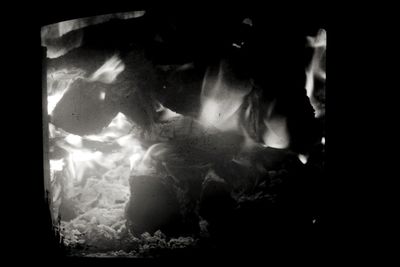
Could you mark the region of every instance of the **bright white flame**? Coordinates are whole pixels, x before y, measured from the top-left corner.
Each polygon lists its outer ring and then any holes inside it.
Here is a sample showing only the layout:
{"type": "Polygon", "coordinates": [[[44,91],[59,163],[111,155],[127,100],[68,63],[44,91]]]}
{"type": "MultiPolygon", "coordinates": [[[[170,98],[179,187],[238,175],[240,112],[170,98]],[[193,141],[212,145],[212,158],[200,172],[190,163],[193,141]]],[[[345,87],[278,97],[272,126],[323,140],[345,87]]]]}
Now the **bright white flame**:
{"type": "MultiPolygon", "coordinates": [[[[246,131],[239,123],[242,106],[246,96],[250,93],[252,87],[250,82],[236,80],[229,71],[229,67],[222,61],[217,75],[211,75],[209,71],[206,74],[203,83],[201,95],[201,110],[199,120],[203,125],[210,125],[222,131],[234,131],[243,134],[244,138],[243,149],[250,149],[256,145],[256,141],[253,140],[246,131]]],[[[289,146],[289,136],[286,118],[275,114],[275,101],[268,106],[268,111],[264,119],[266,129],[263,135],[263,140],[264,146],[273,148],[284,149],[289,146]]],[[[244,113],[245,118],[249,118],[253,107],[250,102],[244,113]]]]}
{"type": "Polygon", "coordinates": [[[300,161],[304,164],[306,164],[308,162],[308,158],[309,156],[308,155],[300,154],[299,153],[298,157],[300,161]]]}
{"type": "Polygon", "coordinates": [[[127,147],[122,147],[116,148],[116,151],[108,153],[106,153],[99,151],[94,151],[90,149],[86,148],[82,148],[69,146],[65,146],[59,145],[69,152],[68,161],[68,166],[70,173],[70,179],[79,182],[82,180],[88,170],[99,171],[98,167],[101,167],[105,169],[110,170],[116,168],[118,163],[122,161],[126,164],[137,164],[137,161],[133,162],[128,159],[134,155],[138,158],[145,153],[142,150],[138,145],[134,145],[127,147]]]}
{"type": "Polygon", "coordinates": [[[58,159],[60,160],[50,160],[50,169],[53,171],[62,171],[63,169],[64,163],[63,159],[58,159]]]}
{"type": "Polygon", "coordinates": [[[305,85],[310,102],[313,107],[315,111],[315,117],[319,117],[323,115],[324,111],[320,106],[317,99],[314,97],[315,91],[315,79],[325,82],[326,78],[326,71],[324,68],[325,62],[326,44],[326,32],[324,29],[320,29],[318,32],[316,37],[307,37],[308,46],[313,48],[314,52],[310,64],[306,70],[306,85],[305,85]]]}
{"type": "Polygon", "coordinates": [[[49,96],[47,100],[48,102],[48,114],[51,115],[58,102],[60,101],[63,96],[65,92],[65,91],[62,93],[51,96],[49,96]]]}
{"type": "Polygon", "coordinates": [[[66,141],[70,144],[77,147],[82,147],[82,137],[77,135],[71,134],[67,134],[69,135],[65,138],[65,142],[66,141]]]}
{"type": "Polygon", "coordinates": [[[213,126],[222,131],[230,131],[228,130],[240,131],[239,122],[239,112],[245,96],[249,93],[251,89],[250,84],[244,84],[238,81],[234,85],[226,79],[231,79],[234,77],[227,77],[232,74],[228,72],[223,62],[221,64],[217,75],[211,75],[209,71],[206,74],[203,83],[201,95],[201,110],[199,120],[202,124],[213,126]]]}
{"type": "Polygon", "coordinates": [[[86,149],[78,149],[70,147],[63,147],[70,153],[67,159],[68,165],[68,169],[70,173],[70,183],[72,184],[75,182],[81,182],[83,178],[86,171],[91,168],[94,168],[94,162],[99,161],[102,153],[98,151],[94,152],[86,149]]]}
{"type": "Polygon", "coordinates": [[[270,147],[280,149],[284,149],[289,146],[290,138],[289,133],[287,127],[287,122],[286,118],[279,115],[274,114],[275,111],[276,101],[269,104],[268,110],[265,118],[264,119],[264,125],[266,126],[266,130],[263,135],[263,139],[265,147],[270,147]]]}
{"type": "MultiPolygon", "coordinates": [[[[123,215],[123,206],[129,198],[129,179],[130,171],[135,171],[140,163],[145,152],[135,134],[132,130],[134,125],[124,114],[118,113],[109,124],[100,133],[86,136],[81,136],[69,133],[60,128],[55,127],[51,122],[48,126],[50,143],[64,149],[68,155],[61,159],[50,159],[50,175],[53,218],[58,218],[59,214],[63,220],[64,213],[60,212],[60,205],[64,203],[75,212],[84,216],[89,212],[97,208],[121,206],[121,211],[123,215]]],[[[48,80],[51,84],[48,94],[51,106],[55,107],[57,103],[68,90],[75,77],[68,79],[60,74],[48,75],[48,80]]],[[[105,93],[98,96],[104,99],[105,93]]],[[[49,108],[49,114],[54,109],[49,108]]],[[[101,213],[98,218],[103,218],[101,213]]]]}
{"type": "Polygon", "coordinates": [[[324,146],[325,144],[325,137],[322,137],[321,140],[321,142],[324,146]]]}
{"type": "Polygon", "coordinates": [[[79,78],[83,78],[84,72],[80,70],[76,69],[67,70],[63,69],[53,72],[49,72],[47,75],[47,110],[49,115],[51,115],[53,111],[57,104],[68,90],[70,86],[75,80],[79,78]]]}
{"type": "Polygon", "coordinates": [[[130,165],[130,170],[133,170],[139,163],[142,158],[142,155],[140,153],[136,153],[134,154],[129,157],[130,165]]]}
{"type": "Polygon", "coordinates": [[[99,151],[94,151],[94,152],[87,150],[74,150],[72,151],[71,152],[71,157],[73,158],[74,162],[86,162],[92,160],[97,160],[97,161],[101,158],[103,154],[99,151]]]}
{"type": "Polygon", "coordinates": [[[59,146],[66,150],[69,154],[67,158],[67,167],[71,181],[80,182],[85,176],[87,171],[91,170],[95,172],[100,171],[99,167],[109,170],[116,168],[118,164],[124,164],[129,165],[132,170],[138,165],[145,152],[137,139],[134,135],[129,133],[133,126],[122,113],[118,113],[107,127],[98,135],[82,136],[67,133],[63,131],[57,131],[53,125],[53,132],[59,136],[64,136],[63,140],[56,142],[59,146]],[[97,141],[101,145],[114,147],[112,151],[107,153],[85,147],[84,140],[97,141]]]}
{"type": "Polygon", "coordinates": [[[265,125],[267,129],[264,134],[263,136],[263,140],[266,147],[270,147],[274,148],[283,149],[287,148],[289,145],[289,134],[288,134],[286,118],[273,118],[275,119],[264,120],[265,125]]]}
{"type": "Polygon", "coordinates": [[[125,67],[125,65],[120,58],[116,55],[114,55],[103,64],[99,69],[95,71],[89,79],[91,81],[97,81],[109,84],[115,81],[117,77],[120,73],[124,71],[125,67]]]}
{"type": "Polygon", "coordinates": [[[103,142],[104,141],[110,141],[128,134],[132,128],[132,124],[129,120],[124,114],[119,112],[110,123],[107,127],[106,127],[98,134],[85,136],[86,139],[90,140],[103,142]]]}
{"type": "Polygon", "coordinates": [[[55,174],[55,172],[62,171],[64,167],[64,160],[62,159],[58,159],[60,160],[50,160],[50,182],[53,182],[55,174]]]}

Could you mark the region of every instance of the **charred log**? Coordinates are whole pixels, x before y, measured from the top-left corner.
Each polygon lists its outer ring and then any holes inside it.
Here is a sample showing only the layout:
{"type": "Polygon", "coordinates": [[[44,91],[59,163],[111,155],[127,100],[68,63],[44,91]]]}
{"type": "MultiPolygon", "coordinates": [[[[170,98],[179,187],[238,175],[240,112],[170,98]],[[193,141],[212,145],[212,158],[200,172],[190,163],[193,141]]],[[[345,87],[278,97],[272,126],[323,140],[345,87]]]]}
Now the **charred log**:
{"type": "Polygon", "coordinates": [[[163,177],[151,176],[135,176],[130,180],[131,188],[131,194],[133,201],[130,201],[126,209],[126,215],[129,227],[134,234],[139,235],[145,232],[153,233],[158,230],[161,230],[166,233],[171,235],[176,234],[181,227],[182,216],[180,212],[178,200],[174,194],[170,190],[170,185],[163,182],[163,177]]]}
{"type": "Polygon", "coordinates": [[[54,109],[51,120],[54,125],[74,134],[82,135],[96,133],[100,132],[102,128],[106,127],[119,111],[108,101],[103,101],[100,97],[101,93],[106,90],[105,86],[101,83],[97,82],[89,82],[83,79],[78,79],[71,85],[70,89],[66,92],[61,100],[54,109]]]}

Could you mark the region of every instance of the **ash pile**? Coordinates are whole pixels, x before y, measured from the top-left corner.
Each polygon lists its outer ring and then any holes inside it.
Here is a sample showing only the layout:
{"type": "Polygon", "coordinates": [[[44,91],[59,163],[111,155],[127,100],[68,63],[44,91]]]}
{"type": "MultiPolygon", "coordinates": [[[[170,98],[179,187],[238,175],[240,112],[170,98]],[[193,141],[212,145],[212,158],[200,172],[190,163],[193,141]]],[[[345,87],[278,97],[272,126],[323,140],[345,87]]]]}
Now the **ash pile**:
{"type": "Polygon", "coordinates": [[[42,44],[46,49],[46,119],[49,126],[45,131],[48,142],[49,178],[47,182],[54,225],[58,229],[61,241],[71,255],[94,257],[151,257],[183,255],[206,255],[226,253],[264,253],[303,245],[313,238],[321,209],[321,186],[325,173],[325,85],[326,31],[322,29],[298,27],[291,30],[278,29],[257,13],[229,14],[222,21],[219,13],[210,12],[201,15],[146,10],[73,20],[42,27],[42,44]]]}

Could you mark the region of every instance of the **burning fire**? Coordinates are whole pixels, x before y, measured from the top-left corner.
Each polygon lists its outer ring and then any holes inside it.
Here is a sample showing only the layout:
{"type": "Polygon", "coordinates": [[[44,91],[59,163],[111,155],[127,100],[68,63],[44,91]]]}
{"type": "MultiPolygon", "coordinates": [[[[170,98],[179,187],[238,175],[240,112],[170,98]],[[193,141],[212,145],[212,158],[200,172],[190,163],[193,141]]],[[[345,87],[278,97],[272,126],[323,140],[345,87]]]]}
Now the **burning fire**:
{"type": "Polygon", "coordinates": [[[108,84],[114,82],[119,74],[124,71],[125,67],[124,63],[122,61],[118,56],[114,55],[103,64],[99,69],[95,71],[89,79],[91,81],[99,81],[108,84]]]}
{"type": "Polygon", "coordinates": [[[269,105],[267,114],[264,119],[264,123],[266,127],[266,130],[263,135],[263,139],[265,147],[271,147],[280,149],[284,149],[288,147],[290,139],[289,138],[289,134],[287,128],[286,118],[281,116],[275,115],[274,111],[276,103],[275,101],[269,105]]]}
{"type": "Polygon", "coordinates": [[[60,159],[50,159],[50,177],[53,220],[61,217],[61,223],[65,228],[60,228],[60,234],[67,239],[63,242],[67,244],[73,240],[83,240],[89,244],[99,239],[106,245],[111,234],[116,240],[124,224],[124,209],[130,195],[129,180],[130,173],[137,169],[145,153],[135,135],[131,132],[132,126],[124,115],[119,113],[105,129],[99,135],[83,136],[74,135],[52,126],[52,135],[56,141],[54,145],[66,150],[66,156],[60,159]],[[76,239],[84,233],[83,239],[76,239]]]}
{"type": "Polygon", "coordinates": [[[231,74],[228,70],[226,63],[222,62],[219,67],[218,73],[215,75],[209,69],[203,81],[201,96],[201,110],[199,120],[202,124],[206,125],[213,126],[222,131],[240,131],[239,122],[240,109],[244,101],[245,96],[251,91],[251,86],[248,84],[238,82],[233,84],[229,81],[231,74]]]}
{"type": "MultiPolygon", "coordinates": [[[[68,220],[71,216],[79,218],[97,207],[105,206],[111,209],[117,208],[119,214],[123,213],[123,206],[114,204],[128,201],[130,189],[128,181],[130,172],[136,169],[145,153],[132,129],[136,127],[123,113],[118,113],[110,123],[100,133],[82,136],[69,133],[49,122],[49,138],[53,141],[49,151],[61,149],[64,153],[62,158],[50,158],[50,175],[51,191],[53,203],[52,207],[54,219],[61,215],[61,220],[68,220]],[[75,215],[69,214],[71,209],[75,215]]],[[[84,79],[90,82],[112,83],[125,68],[125,66],[119,57],[115,55],[107,60],[103,65],[88,78],[86,78],[83,71],[75,69],[65,69],[48,73],[47,79],[48,83],[48,114],[51,115],[57,104],[69,89],[72,83],[79,79],[84,79]]],[[[99,97],[104,100],[107,92],[102,92],[99,97]]],[[[96,213],[96,220],[104,215],[96,213]]],[[[119,220],[119,215],[113,219],[119,220]]]]}
{"type": "Polygon", "coordinates": [[[313,48],[314,52],[310,64],[306,70],[306,86],[307,94],[313,107],[315,111],[315,117],[321,117],[324,113],[324,109],[319,102],[316,97],[316,89],[322,90],[316,87],[316,80],[325,85],[326,75],[325,63],[326,57],[326,32],[324,29],[320,29],[315,37],[307,37],[307,42],[309,47],[313,48]]]}
{"type": "MultiPolygon", "coordinates": [[[[80,79],[85,79],[85,72],[81,70],[77,69],[66,70],[66,69],[56,71],[47,73],[47,106],[48,114],[51,115],[58,102],[61,100],[65,93],[69,90],[70,86],[75,80],[80,79]]],[[[108,84],[110,84],[114,82],[119,74],[123,72],[125,68],[125,66],[121,59],[116,55],[115,55],[110,58],[97,70],[87,79],[92,82],[96,81],[108,84]]],[[[104,100],[107,92],[101,92],[99,96],[100,100],[104,100]]]]}
{"type": "MultiPolygon", "coordinates": [[[[236,132],[244,136],[245,140],[243,146],[245,148],[249,148],[256,143],[248,134],[240,123],[240,116],[246,96],[250,94],[252,87],[250,81],[237,81],[229,71],[229,67],[223,61],[219,67],[218,73],[214,76],[209,70],[206,74],[203,83],[201,95],[201,110],[199,120],[202,124],[212,126],[222,131],[231,131],[236,132]]],[[[263,146],[270,147],[281,149],[286,149],[289,145],[289,134],[287,128],[286,118],[275,114],[275,107],[276,101],[269,104],[267,113],[263,119],[266,129],[263,134],[263,146]]],[[[244,113],[244,118],[249,119],[251,109],[257,108],[250,102],[244,113]]]]}
{"type": "Polygon", "coordinates": [[[137,164],[144,152],[139,142],[134,135],[130,133],[132,125],[122,113],[118,113],[114,119],[110,123],[102,132],[96,135],[80,136],[72,134],[64,133],[64,138],[56,142],[58,146],[66,150],[68,154],[66,161],[70,174],[69,178],[77,182],[81,182],[87,172],[97,173],[102,170],[107,170],[116,168],[118,164],[127,164],[132,170],[133,164],[137,164]],[[111,152],[102,151],[98,148],[91,148],[86,145],[89,141],[93,141],[95,145],[102,147],[106,151],[110,148],[111,152]]]}
{"type": "MultiPolygon", "coordinates": [[[[62,159],[50,158],[50,181],[52,185],[52,202],[57,203],[54,211],[55,217],[59,215],[64,216],[60,211],[62,202],[67,200],[75,204],[70,206],[78,213],[72,221],[77,220],[99,206],[115,207],[122,208],[118,204],[127,202],[130,193],[128,181],[130,174],[147,171],[152,168],[154,158],[161,158],[170,148],[168,143],[160,142],[151,146],[146,150],[142,147],[136,132],[131,130],[136,126],[122,113],[118,113],[109,124],[100,133],[82,136],[69,133],[50,123],[49,127],[50,139],[54,140],[52,149],[59,148],[66,152],[62,159]],[[107,194],[113,190],[118,193],[107,194]]],[[[261,141],[256,141],[246,130],[241,120],[250,118],[251,111],[259,108],[258,102],[255,106],[248,97],[252,92],[253,87],[249,80],[242,81],[235,78],[227,62],[222,61],[216,70],[209,69],[205,75],[200,96],[201,108],[198,119],[201,124],[209,127],[215,128],[222,132],[234,132],[244,136],[243,148],[250,148],[254,146],[261,146],[282,149],[288,149],[290,142],[290,137],[286,118],[276,112],[276,101],[270,102],[265,109],[265,113],[260,121],[264,129],[261,135],[261,141]]],[[[89,82],[97,82],[112,84],[125,69],[125,63],[115,54],[89,77],[85,77],[83,71],[77,70],[62,70],[48,74],[48,114],[51,115],[55,107],[76,79],[85,79],[89,82]]],[[[311,64],[307,70],[307,94],[316,112],[316,117],[322,116],[322,111],[314,95],[315,86],[314,81],[315,77],[324,81],[326,76],[322,61],[326,48],[326,32],[322,30],[315,38],[309,38],[309,45],[315,49],[311,64]]],[[[160,115],[160,121],[166,122],[183,116],[159,104],[156,110],[160,115]]],[[[308,155],[301,154],[297,157],[303,164],[307,164],[308,155]]],[[[105,99],[107,92],[101,92],[99,96],[101,100],[105,99]]],[[[92,216],[88,221],[96,222],[96,216],[92,216]]]]}
{"type": "Polygon", "coordinates": [[[57,104],[68,90],[70,86],[76,79],[84,77],[84,71],[76,69],[68,70],[64,69],[59,71],[49,72],[47,76],[47,110],[49,115],[51,115],[53,111],[57,104]]]}
{"type": "Polygon", "coordinates": [[[272,119],[268,119],[270,120],[265,119],[264,122],[267,129],[264,134],[263,136],[263,140],[266,147],[271,147],[280,149],[284,149],[288,147],[289,145],[289,135],[287,130],[286,119],[284,118],[274,118],[272,119]]]}

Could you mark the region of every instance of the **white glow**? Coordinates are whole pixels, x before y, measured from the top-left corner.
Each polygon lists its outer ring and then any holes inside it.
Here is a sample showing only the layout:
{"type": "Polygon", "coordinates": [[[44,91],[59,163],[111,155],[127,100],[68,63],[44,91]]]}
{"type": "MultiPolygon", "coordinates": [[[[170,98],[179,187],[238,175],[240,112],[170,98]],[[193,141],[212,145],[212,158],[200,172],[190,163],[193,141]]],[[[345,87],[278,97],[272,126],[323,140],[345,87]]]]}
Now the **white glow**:
{"type": "Polygon", "coordinates": [[[306,164],[308,161],[308,155],[300,154],[299,153],[298,157],[300,161],[304,164],[306,164]]]}
{"type": "Polygon", "coordinates": [[[76,150],[71,153],[71,154],[73,161],[77,162],[81,162],[93,160],[99,159],[102,155],[102,152],[98,151],[92,152],[93,151],[83,150],[76,150]]]}
{"type": "MultiPolygon", "coordinates": [[[[106,170],[113,171],[122,166],[130,166],[131,170],[136,168],[145,152],[141,146],[134,133],[129,133],[133,125],[129,121],[122,113],[118,113],[107,127],[99,134],[87,136],[82,136],[66,133],[67,132],[56,135],[64,139],[57,141],[57,145],[64,149],[69,153],[66,159],[67,182],[71,184],[66,186],[66,190],[73,190],[74,184],[81,181],[88,175],[99,175],[106,170]],[[90,140],[102,143],[99,148],[105,146],[109,146],[113,148],[110,152],[103,152],[93,147],[85,147],[85,140],[90,140]]],[[[121,175],[121,171],[117,171],[115,175],[109,175],[106,177],[114,177],[118,180],[121,175]]]]}
{"type": "Polygon", "coordinates": [[[136,167],[139,163],[142,158],[143,155],[139,153],[136,153],[132,155],[129,158],[130,166],[130,170],[132,170],[136,168],[136,167]]]}
{"type": "Polygon", "coordinates": [[[49,128],[48,126],[49,134],[49,139],[55,138],[56,134],[56,130],[55,126],[51,123],[49,123],[49,128]]]}
{"type": "Polygon", "coordinates": [[[51,115],[58,102],[60,101],[64,94],[62,93],[51,96],[48,96],[47,100],[48,102],[47,111],[48,109],[48,114],[51,115]]]}
{"type": "Polygon", "coordinates": [[[102,142],[103,141],[107,141],[114,140],[118,138],[128,134],[132,128],[133,125],[129,120],[123,113],[119,112],[110,123],[107,127],[106,127],[98,134],[85,136],[85,139],[102,142]]]}
{"type": "Polygon", "coordinates": [[[232,46],[236,48],[241,48],[241,46],[235,43],[232,43],[232,46]]]}
{"type": "Polygon", "coordinates": [[[61,99],[64,95],[69,89],[71,84],[77,79],[83,77],[84,71],[77,69],[71,68],[73,69],[63,69],[53,72],[47,73],[47,111],[49,115],[51,115],[57,104],[61,99]]]}
{"type": "Polygon", "coordinates": [[[72,134],[68,134],[68,136],[66,136],[65,141],[66,141],[70,144],[77,147],[81,147],[82,145],[82,137],[77,135],[72,134]]]}
{"type": "Polygon", "coordinates": [[[242,23],[245,24],[250,25],[248,26],[253,26],[253,23],[251,19],[249,18],[245,18],[242,23]]]}
{"type": "Polygon", "coordinates": [[[99,99],[101,100],[105,100],[106,93],[104,92],[100,92],[99,99]]]}
{"type": "Polygon", "coordinates": [[[125,65],[120,58],[116,55],[114,55],[109,59],[97,70],[92,75],[89,80],[92,81],[97,81],[109,84],[115,81],[117,77],[120,73],[124,71],[125,67],[125,65]]]}
{"type": "Polygon", "coordinates": [[[49,115],[51,115],[57,104],[61,99],[66,91],[67,91],[68,87],[63,90],[64,91],[58,92],[52,95],[48,95],[47,100],[47,110],[49,115]]]}
{"type": "Polygon", "coordinates": [[[64,166],[64,160],[62,159],[58,159],[60,160],[50,160],[50,167],[51,171],[62,171],[64,166]]]}
{"type": "Polygon", "coordinates": [[[94,152],[86,149],[69,149],[68,167],[72,176],[69,177],[71,182],[74,181],[80,182],[83,178],[85,173],[88,169],[92,169],[95,167],[94,163],[103,163],[102,154],[99,150],[94,152]]]}
{"type": "Polygon", "coordinates": [[[239,113],[241,105],[243,104],[244,98],[251,90],[250,84],[244,83],[240,81],[230,82],[226,81],[228,76],[233,76],[225,66],[223,62],[221,62],[217,75],[213,75],[208,72],[206,74],[203,82],[201,96],[201,109],[199,119],[200,122],[205,125],[211,125],[222,131],[242,131],[239,127],[239,113]]]}
{"type": "Polygon", "coordinates": [[[325,137],[322,137],[321,142],[324,146],[325,144],[325,137]]]}
{"type": "Polygon", "coordinates": [[[280,149],[284,149],[288,147],[289,145],[289,136],[287,128],[286,118],[275,118],[273,119],[265,119],[264,122],[266,126],[267,130],[265,132],[263,136],[264,146],[269,147],[280,149]]]}

